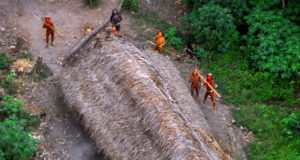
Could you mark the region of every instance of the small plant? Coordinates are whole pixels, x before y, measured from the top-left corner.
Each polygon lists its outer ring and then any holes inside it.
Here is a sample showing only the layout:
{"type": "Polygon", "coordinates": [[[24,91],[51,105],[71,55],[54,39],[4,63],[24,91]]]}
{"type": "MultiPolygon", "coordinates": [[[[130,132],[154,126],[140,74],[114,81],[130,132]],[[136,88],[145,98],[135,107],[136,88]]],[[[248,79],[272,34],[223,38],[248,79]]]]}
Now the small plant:
{"type": "Polygon", "coordinates": [[[27,52],[21,54],[15,55],[17,56],[13,59],[17,59],[15,60],[20,59],[27,59],[31,61],[35,60],[34,59],[32,54],[30,53],[25,53],[27,52]]]}
{"type": "Polygon", "coordinates": [[[31,133],[27,131],[27,121],[24,119],[19,119],[15,116],[12,116],[8,118],[5,121],[0,123],[0,159],[18,160],[25,159],[30,159],[31,157],[37,150],[36,144],[40,141],[31,137],[30,135],[31,133]]]}
{"type": "Polygon", "coordinates": [[[29,74],[33,79],[35,81],[39,81],[48,77],[52,75],[53,74],[51,70],[46,64],[42,63],[40,64],[36,64],[32,70],[29,74]]]}
{"type": "Polygon", "coordinates": [[[101,5],[99,4],[103,1],[101,0],[84,0],[85,3],[91,7],[97,7],[99,5],[101,5]]]}
{"type": "Polygon", "coordinates": [[[182,39],[177,36],[177,31],[176,27],[172,27],[170,28],[169,28],[165,34],[165,36],[167,40],[167,44],[169,44],[173,46],[175,46],[173,47],[177,50],[182,50],[183,47],[182,46],[183,44],[182,39]]]}
{"type": "Polygon", "coordinates": [[[11,65],[13,61],[9,58],[7,57],[5,53],[0,53],[0,69],[8,69],[10,65],[11,65]]]}
{"type": "Polygon", "coordinates": [[[17,93],[19,88],[18,84],[15,81],[14,83],[15,75],[13,73],[9,73],[11,74],[6,75],[4,80],[1,84],[1,85],[7,92],[9,94],[13,95],[17,93]]]}
{"type": "Polygon", "coordinates": [[[122,0],[123,6],[124,9],[127,10],[135,11],[139,6],[140,5],[138,1],[136,0],[122,0]]]}
{"type": "Polygon", "coordinates": [[[21,113],[22,109],[22,105],[23,105],[22,101],[18,100],[15,100],[12,96],[8,95],[5,95],[2,100],[2,103],[0,108],[0,112],[4,112],[9,115],[16,114],[14,115],[19,115],[21,113]]]}

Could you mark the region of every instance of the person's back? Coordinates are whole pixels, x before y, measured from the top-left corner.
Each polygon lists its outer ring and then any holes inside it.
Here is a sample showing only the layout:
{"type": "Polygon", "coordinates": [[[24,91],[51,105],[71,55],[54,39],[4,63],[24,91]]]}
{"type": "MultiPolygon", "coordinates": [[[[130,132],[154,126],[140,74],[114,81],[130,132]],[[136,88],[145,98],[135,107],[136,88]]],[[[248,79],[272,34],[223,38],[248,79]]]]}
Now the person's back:
{"type": "Polygon", "coordinates": [[[112,14],[110,18],[110,23],[111,21],[112,26],[115,26],[117,31],[119,32],[120,30],[120,23],[123,19],[121,15],[120,14],[117,9],[113,9],[112,14]]]}

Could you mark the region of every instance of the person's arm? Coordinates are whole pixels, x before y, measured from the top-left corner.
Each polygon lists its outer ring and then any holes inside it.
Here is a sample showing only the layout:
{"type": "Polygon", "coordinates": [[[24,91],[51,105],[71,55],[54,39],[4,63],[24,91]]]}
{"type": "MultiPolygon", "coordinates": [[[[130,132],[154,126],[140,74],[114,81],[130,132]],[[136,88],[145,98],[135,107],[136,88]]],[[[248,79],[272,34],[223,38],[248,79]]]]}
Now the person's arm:
{"type": "Polygon", "coordinates": [[[193,80],[192,74],[189,79],[189,82],[192,82],[193,80]]]}
{"type": "Polygon", "coordinates": [[[50,21],[50,25],[52,28],[50,29],[55,30],[55,27],[53,23],[51,22],[50,21]]]}
{"type": "Polygon", "coordinates": [[[44,21],[43,28],[47,28],[47,26],[45,22],[44,21]]]}
{"type": "Polygon", "coordinates": [[[112,23],[113,14],[112,16],[111,14],[110,21],[112,23]]]}
{"type": "Polygon", "coordinates": [[[119,24],[123,19],[121,15],[120,14],[119,17],[119,24]]]}

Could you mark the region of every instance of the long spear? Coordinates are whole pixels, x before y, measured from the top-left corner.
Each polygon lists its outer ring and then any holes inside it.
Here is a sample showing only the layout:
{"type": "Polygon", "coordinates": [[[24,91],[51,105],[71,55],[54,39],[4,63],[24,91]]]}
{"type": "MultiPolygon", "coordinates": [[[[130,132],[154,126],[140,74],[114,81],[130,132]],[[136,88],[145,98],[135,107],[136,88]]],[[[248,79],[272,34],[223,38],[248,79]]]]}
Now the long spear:
{"type": "Polygon", "coordinates": [[[221,97],[221,95],[208,83],[198,71],[198,74],[204,82],[205,83],[209,86],[209,88],[213,90],[220,99],[221,97]]]}
{"type": "Polygon", "coordinates": [[[33,16],[40,21],[41,21],[49,27],[59,35],[59,36],[64,37],[64,35],[59,32],[54,28],[51,26],[49,26],[51,25],[44,22],[46,21],[44,21],[39,17],[35,15],[33,16]]]}

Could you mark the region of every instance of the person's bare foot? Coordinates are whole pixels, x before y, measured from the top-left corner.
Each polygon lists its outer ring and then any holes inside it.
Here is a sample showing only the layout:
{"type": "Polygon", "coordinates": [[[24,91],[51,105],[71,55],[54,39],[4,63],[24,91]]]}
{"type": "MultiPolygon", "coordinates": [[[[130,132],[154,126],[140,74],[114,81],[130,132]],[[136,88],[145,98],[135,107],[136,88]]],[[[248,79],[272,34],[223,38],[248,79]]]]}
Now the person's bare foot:
{"type": "Polygon", "coordinates": [[[55,46],[53,42],[52,41],[51,46],[55,46]]]}
{"type": "Polygon", "coordinates": [[[216,108],[214,106],[212,110],[214,113],[216,110],[216,108]]]}

